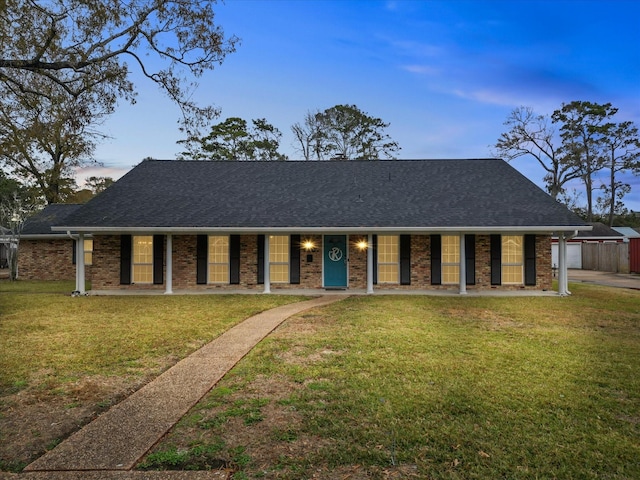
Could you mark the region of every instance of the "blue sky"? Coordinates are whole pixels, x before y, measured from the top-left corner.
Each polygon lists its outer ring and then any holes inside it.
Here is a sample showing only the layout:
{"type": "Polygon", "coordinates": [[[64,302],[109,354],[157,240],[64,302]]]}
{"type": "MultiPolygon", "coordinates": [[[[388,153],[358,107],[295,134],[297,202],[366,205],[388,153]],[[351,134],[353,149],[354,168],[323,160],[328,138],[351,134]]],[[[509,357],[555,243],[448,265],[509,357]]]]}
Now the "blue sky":
{"type": "MultiPolygon", "coordinates": [[[[378,1],[230,0],[217,7],[217,20],[227,33],[241,37],[241,45],[218,68],[199,79],[200,86],[193,96],[202,104],[212,104],[221,109],[220,122],[228,117],[265,118],[283,132],[281,151],[296,159],[290,125],[303,119],[306,111],[353,103],[367,113],[390,123],[387,133],[403,147],[398,158],[482,158],[492,156],[492,146],[506,128],[502,124],[513,109],[524,104],[544,115],[575,99],[612,104],[619,108],[618,121],[631,120],[640,125],[640,0],[463,1],[459,0],[430,1],[404,0],[378,1]]],[[[145,157],[168,159],[179,153],[178,109],[153,85],[134,73],[139,98],[134,106],[123,104],[103,127],[112,138],[97,149],[96,157],[107,169],[88,169],[80,175],[110,175],[117,178],[145,157]]],[[[512,165],[541,186],[543,173],[533,159],[516,159],[512,165]]],[[[634,191],[626,199],[627,206],[640,211],[640,178],[628,177],[634,191]]]]}

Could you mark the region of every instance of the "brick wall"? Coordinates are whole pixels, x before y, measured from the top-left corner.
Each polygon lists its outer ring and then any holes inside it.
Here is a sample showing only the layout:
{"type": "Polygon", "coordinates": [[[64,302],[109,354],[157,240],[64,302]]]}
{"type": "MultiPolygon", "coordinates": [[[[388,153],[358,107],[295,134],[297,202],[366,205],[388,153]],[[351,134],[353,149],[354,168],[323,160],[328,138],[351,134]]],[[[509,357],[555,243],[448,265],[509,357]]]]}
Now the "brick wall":
{"type": "MultiPolygon", "coordinates": [[[[239,289],[262,290],[264,285],[257,283],[257,235],[241,235],[240,240],[240,285],[197,285],[196,280],[196,235],[175,235],[173,239],[173,290],[235,290],[239,289]]],[[[492,286],[490,264],[490,235],[476,235],[475,249],[476,263],[476,284],[467,286],[468,290],[500,289],[504,290],[525,289],[551,290],[552,277],[551,262],[551,236],[537,236],[536,243],[537,268],[536,273],[537,286],[492,286]]],[[[120,236],[94,236],[94,243],[92,288],[97,290],[106,289],[165,289],[164,285],[120,285],[120,236]]],[[[459,285],[431,285],[430,235],[412,235],[411,240],[411,285],[387,284],[374,285],[374,290],[401,290],[434,289],[457,291],[459,285]]],[[[301,241],[310,240],[315,244],[315,250],[307,252],[303,248],[300,253],[300,285],[272,283],[271,290],[303,288],[317,289],[322,288],[322,236],[301,234],[301,241]]],[[[367,250],[362,251],[355,245],[364,236],[352,235],[348,237],[349,262],[348,266],[349,289],[366,289],[367,263],[367,250]]],[[[73,268],[70,278],[76,277],[73,268]]],[[[69,256],[72,249],[68,246],[69,256]]]]}
{"type": "MultiPolygon", "coordinates": [[[[62,239],[20,239],[18,254],[18,274],[20,279],[27,280],[76,280],[76,267],[73,261],[73,240],[69,238],[62,239]]],[[[91,265],[85,265],[85,279],[91,280],[92,269],[91,265]]]]}
{"type": "Polygon", "coordinates": [[[322,235],[303,235],[301,237],[301,242],[309,241],[316,247],[311,251],[305,251],[303,247],[300,253],[300,285],[291,285],[293,287],[319,289],[322,288],[322,235]]]}
{"type": "Polygon", "coordinates": [[[94,236],[92,289],[96,290],[100,290],[120,287],[120,236],[113,235],[107,236],[94,236]]]}

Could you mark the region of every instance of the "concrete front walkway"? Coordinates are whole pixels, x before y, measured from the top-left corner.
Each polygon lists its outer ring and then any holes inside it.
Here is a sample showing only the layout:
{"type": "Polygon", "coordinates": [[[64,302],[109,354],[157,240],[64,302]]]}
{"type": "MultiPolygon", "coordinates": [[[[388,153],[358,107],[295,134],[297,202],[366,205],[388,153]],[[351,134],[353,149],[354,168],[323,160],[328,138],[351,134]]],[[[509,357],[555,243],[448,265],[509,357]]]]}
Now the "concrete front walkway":
{"type": "MultiPolygon", "coordinates": [[[[114,471],[124,471],[132,469],[141,458],[164,435],[242,358],[259,342],[290,316],[315,307],[319,307],[344,299],[345,295],[333,296],[329,295],[275,308],[249,318],[181,361],[151,382],[74,434],[55,448],[25,468],[24,472],[48,472],[43,478],[133,478],[137,475],[116,475],[114,471]],[[82,473],[79,477],[54,474],[61,471],[82,473]],[[102,471],[99,477],[90,476],[89,471],[102,471]],[[114,473],[106,476],[106,472],[114,473]]],[[[144,472],[140,472],[139,478],[145,478],[144,472]]]]}

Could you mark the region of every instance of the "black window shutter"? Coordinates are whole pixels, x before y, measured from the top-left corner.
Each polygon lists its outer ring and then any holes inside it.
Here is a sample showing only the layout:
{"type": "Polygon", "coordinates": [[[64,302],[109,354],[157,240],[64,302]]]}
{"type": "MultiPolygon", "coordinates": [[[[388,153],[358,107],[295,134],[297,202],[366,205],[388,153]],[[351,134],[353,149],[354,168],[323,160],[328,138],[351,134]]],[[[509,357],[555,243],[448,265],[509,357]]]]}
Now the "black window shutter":
{"type": "Polygon", "coordinates": [[[164,235],[153,235],[153,284],[163,284],[164,280],[163,270],[164,264],[164,235]]]}
{"type": "Polygon", "coordinates": [[[208,235],[197,235],[196,254],[196,265],[197,273],[196,284],[206,284],[207,282],[208,239],[208,235]]]}
{"type": "Polygon", "coordinates": [[[240,235],[230,235],[229,243],[230,255],[230,284],[240,284],[240,235]]]}
{"type": "Polygon", "coordinates": [[[475,235],[471,234],[467,234],[465,237],[465,258],[466,280],[466,285],[475,285],[475,235]]]}
{"type": "Polygon", "coordinates": [[[120,284],[125,285],[131,284],[131,267],[132,245],[132,235],[121,235],[120,262],[120,284]]]}
{"type": "Polygon", "coordinates": [[[411,235],[400,235],[400,243],[399,247],[400,251],[400,285],[411,285],[411,235]]]}
{"type": "Polygon", "coordinates": [[[300,284],[300,235],[290,235],[290,284],[300,284]]]}
{"type": "Polygon", "coordinates": [[[501,285],[501,246],[501,235],[490,235],[490,247],[491,269],[491,285],[501,285]]]}
{"type": "Polygon", "coordinates": [[[373,276],[373,283],[375,286],[378,282],[378,272],[377,268],[378,264],[377,253],[377,235],[372,235],[372,246],[373,250],[372,255],[373,260],[372,264],[373,276]]]}
{"type": "Polygon", "coordinates": [[[72,242],[72,264],[74,265],[76,264],[77,246],[77,242],[78,241],[74,240],[72,242]]]}
{"type": "Polygon", "coordinates": [[[257,284],[264,284],[264,273],[265,251],[265,235],[257,235],[257,251],[258,249],[257,255],[258,259],[257,260],[258,263],[257,268],[257,284]]]}
{"type": "Polygon", "coordinates": [[[536,242],[536,235],[525,235],[524,238],[525,271],[525,285],[532,286],[536,286],[536,250],[535,246],[536,242]]]}
{"type": "Polygon", "coordinates": [[[439,235],[431,235],[430,241],[431,259],[431,285],[440,285],[441,283],[441,236],[439,235]]]}

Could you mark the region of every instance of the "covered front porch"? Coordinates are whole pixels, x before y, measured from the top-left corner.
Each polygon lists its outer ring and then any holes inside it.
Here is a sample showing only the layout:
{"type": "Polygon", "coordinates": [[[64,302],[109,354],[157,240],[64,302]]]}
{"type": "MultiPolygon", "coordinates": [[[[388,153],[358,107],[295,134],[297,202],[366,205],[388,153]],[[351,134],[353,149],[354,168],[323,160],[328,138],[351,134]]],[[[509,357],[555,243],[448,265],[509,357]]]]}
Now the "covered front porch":
{"type": "MultiPolygon", "coordinates": [[[[488,296],[508,293],[512,295],[547,295],[551,293],[550,251],[546,252],[550,236],[509,231],[522,237],[522,255],[520,284],[502,283],[496,271],[493,240],[500,234],[460,231],[446,231],[442,234],[382,232],[371,233],[349,232],[317,232],[283,235],[290,232],[236,233],[215,231],[208,235],[177,232],[154,233],[155,243],[150,246],[155,263],[149,264],[155,281],[144,283],[122,280],[122,270],[133,269],[134,261],[131,250],[123,254],[122,237],[136,238],[135,232],[114,236],[91,232],[95,243],[93,272],[100,279],[100,270],[114,271],[114,262],[120,262],[120,281],[114,280],[94,286],[93,294],[118,294],[277,293],[312,295],[341,292],[353,295],[368,294],[467,295],[488,296]],[[227,238],[227,249],[221,252],[226,261],[216,263],[211,248],[203,253],[200,244],[222,237],[227,238]],[[217,281],[210,273],[222,264],[225,281],[217,281]],[[379,239],[396,238],[396,247],[378,245],[379,239]],[[335,265],[342,265],[344,278],[336,280],[335,265]],[[286,248],[277,243],[284,237],[288,238],[286,248]],[[385,248],[391,252],[387,258],[381,250],[385,248]],[[448,240],[446,248],[442,244],[444,237],[448,240]],[[277,256],[284,251],[287,255],[277,256]]],[[[568,295],[566,255],[566,241],[574,232],[559,232],[558,295],[568,295]]],[[[76,292],[84,295],[85,275],[84,255],[78,251],[76,267],[76,292]]],[[[76,245],[82,245],[86,233],[78,233],[76,245]]]]}

